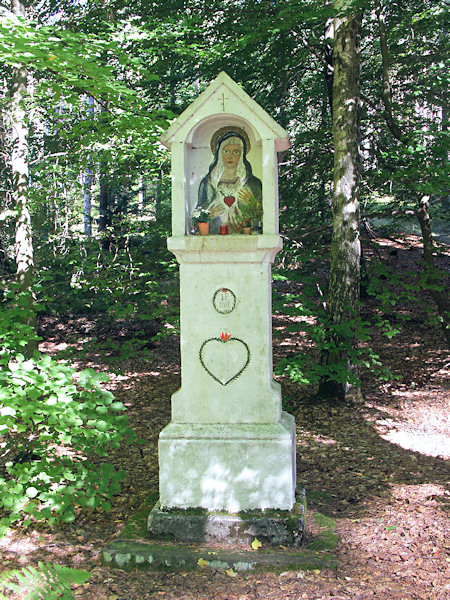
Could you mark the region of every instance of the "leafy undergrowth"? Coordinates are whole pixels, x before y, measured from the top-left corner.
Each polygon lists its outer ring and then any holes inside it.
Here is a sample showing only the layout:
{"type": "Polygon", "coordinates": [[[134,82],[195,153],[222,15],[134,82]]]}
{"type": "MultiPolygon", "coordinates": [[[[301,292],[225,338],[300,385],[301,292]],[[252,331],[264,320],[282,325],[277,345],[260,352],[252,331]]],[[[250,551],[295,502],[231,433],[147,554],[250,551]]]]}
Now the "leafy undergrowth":
{"type": "MultiPolygon", "coordinates": [[[[127,406],[131,424],[145,444],[114,450],[107,459],[126,473],[121,494],[112,499],[110,514],[84,509],[73,522],[58,529],[16,530],[0,542],[2,569],[38,566],[38,561],[54,562],[92,572],[89,582],[73,586],[74,595],[85,600],[149,600],[164,598],[171,600],[255,600],[259,598],[325,600],[444,600],[450,593],[448,542],[448,459],[450,455],[448,412],[448,356],[443,335],[438,325],[429,325],[423,306],[408,305],[410,319],[403,322],[401,334],[391,338],[380,335],[373,340],[375,349],[390,369],[402,378],[390,383],[378,383],[370,373],[363,373],[365,400],[356,406],[317,402],[313,389],[282,379],[284,404],[296,417],[298,448],[298,484],[306,486],[308,499],[308,527],[313,533],[320,530],[320,520],[314,519],[315,511],[335,520],[339,536],[338,553],[339,566],[336,571],[239,574],[231,575],[206,569],[187,573],[121,572],[100,565],[101,548],[120,534],[130,515],[138,511],[151,491],[158,487],[157,441],[159,432],[170,419],[170,396],[178,387],[180,378],[178,341],[174,336],[155,342],[149,360],[145,357],[123,360],[115,375],[99,353],[92,352],[86,359],[75,364],[78,369],[93,367],[109,371],[111,378],[108,388],[127,406]]],[[[274,342],[275,362],[292,353],[315,351],[301,331],[288,331],[295,318],[280,314],[274,320],[274,327],[280,331],[274,342]]],[[[395,259],[401,264],[415,260],[414,251],[399,249],[395,259]]],[[[56,339],[49,334],[41,345],[45,352],[56,350],[56,339]]],[[[67,335],[73,334],[76,322],[66,326],[67,335]]],[[[370,298],[368,309],[374,310],[374,300],[370,298]]]]}

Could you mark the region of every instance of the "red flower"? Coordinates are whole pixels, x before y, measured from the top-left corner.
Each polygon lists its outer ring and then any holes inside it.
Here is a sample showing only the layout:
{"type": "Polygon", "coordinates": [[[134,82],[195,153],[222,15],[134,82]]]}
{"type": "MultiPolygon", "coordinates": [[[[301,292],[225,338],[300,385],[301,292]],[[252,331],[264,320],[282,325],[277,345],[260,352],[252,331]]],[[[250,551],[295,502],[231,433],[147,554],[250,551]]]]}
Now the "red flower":
{"type": "Polygon", "coordinates": [[[220,336],[223,341],[226,342],[231,338],[231,333],[229,332],[222,332],[220,336]]]}

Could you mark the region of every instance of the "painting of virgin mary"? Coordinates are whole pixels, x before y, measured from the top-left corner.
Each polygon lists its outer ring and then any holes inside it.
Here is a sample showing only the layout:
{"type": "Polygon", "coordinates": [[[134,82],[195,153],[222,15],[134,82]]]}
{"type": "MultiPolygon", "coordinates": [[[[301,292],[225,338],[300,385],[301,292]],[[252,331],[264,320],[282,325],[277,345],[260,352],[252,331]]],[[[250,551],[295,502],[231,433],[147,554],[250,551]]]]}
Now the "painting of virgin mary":
{"type": "Polygon", "coordinates": [[[199,187],[197,207],[208,208],[210,216],[210,233],[219,233],[220,225],[227,225],[229,233],[239,233],[241,229],[242,218],[241,211],[242,206],[254,198],[261,204],[262,198],[262,185],[260,180],[253,175],[251,166],[246,157],[248,144],[246,138],[237,131],[226,131],[215,138],[214,153],[214,159],[210,165],[208,173],[202,180],[199,187]]]}

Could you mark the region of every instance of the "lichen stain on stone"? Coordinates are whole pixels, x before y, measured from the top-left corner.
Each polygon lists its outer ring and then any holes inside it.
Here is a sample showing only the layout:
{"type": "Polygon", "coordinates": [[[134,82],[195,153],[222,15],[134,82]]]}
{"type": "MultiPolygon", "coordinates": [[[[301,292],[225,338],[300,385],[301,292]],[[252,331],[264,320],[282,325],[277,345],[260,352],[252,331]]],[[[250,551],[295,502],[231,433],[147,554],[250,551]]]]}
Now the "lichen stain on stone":
{"type": "Polygon", "coordinates": [[[248,571],[253,569],[254,568],[254,564],[252,563],[241,562],[237,562],[233,564],[233,567],[235,571],[248,571]]]}
{"type": "Polygon", "coordinates": [[[216,560],[209,562],[209,566],[214,569],[227,569],[231,566],[228,563],[217,560],[216,560]]]}
{"type": "Polygon", "coordinates": [[[117,553],[115,556],[115,561],[117,565],[119,568],[124,566],[125,565],[130,562],[131,558],[131,554],[129,553],[121,554],[117,553]]]}

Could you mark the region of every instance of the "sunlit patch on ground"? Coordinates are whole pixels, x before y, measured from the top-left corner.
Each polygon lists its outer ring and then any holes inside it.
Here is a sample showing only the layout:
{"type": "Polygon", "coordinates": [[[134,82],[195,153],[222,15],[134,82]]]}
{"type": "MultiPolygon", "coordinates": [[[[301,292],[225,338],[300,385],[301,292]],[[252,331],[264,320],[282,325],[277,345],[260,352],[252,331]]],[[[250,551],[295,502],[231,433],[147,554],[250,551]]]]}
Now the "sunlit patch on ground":
{"type": "Polygon", "coordinates": [[[384,407],[384,411],[389,414],[391,418],[378,419],[376,425],[382,438],[400,446],[405,449],[414,451],[429,456],[441,457],[446,459],[450,458],[450,404],[448,392],[444,389],[418,390],[395,390],[391,394],[400,401],[400,406],[396,408],[392,407],[384,407]]]}

